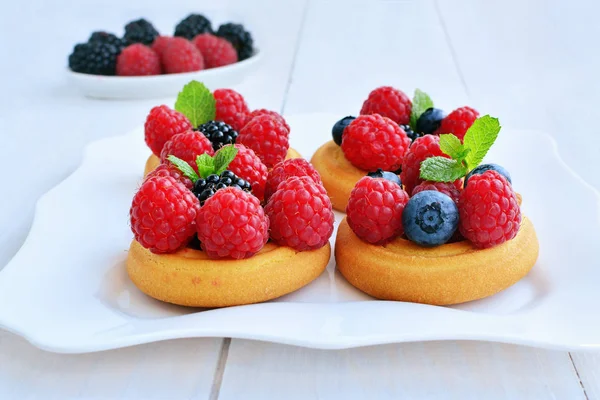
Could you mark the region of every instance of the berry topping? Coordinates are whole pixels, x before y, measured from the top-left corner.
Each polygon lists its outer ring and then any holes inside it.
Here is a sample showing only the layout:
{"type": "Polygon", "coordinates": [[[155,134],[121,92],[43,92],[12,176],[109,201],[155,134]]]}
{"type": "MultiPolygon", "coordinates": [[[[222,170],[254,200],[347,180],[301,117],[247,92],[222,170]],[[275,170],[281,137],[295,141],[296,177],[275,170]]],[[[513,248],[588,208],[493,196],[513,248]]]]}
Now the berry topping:
{"type": "Polygon", "coordinates": [[[411,145],[402,162],[402,171],[400,176],[407,192],[412,194],[413,188],[423,181],[420,177],[420,168],[422,161],[428,158],[436,156],[449,157],[442,152],[439,145],[440,137],[433,135],[426,135],[416,139],[411,145]]]}
{"type": "Polygon", "coordinates": [[[194,234],[196,229],[195,224],[199,206],[198,200],[186,187],[171,176],[154,176],[146,179],[135,195],[130,210],[130,224],[136,240],[144,247],[155,253],[162,253],[173,252],[186,245],[194,234]]]}
{"type": "Polygon", "coordinates": [[[377,114],[371,115],[361,115],[351,122],[345,130],[341,147],[346,157],[353,165],[364,170],[373,171],[379,168],[390,171],[396,171],[402,164],[403,158],[411,143],[404,131],[394,122],[390,119],[377,114]]]}
{"type": "Polygon", "coordinates": [[[467,131],[478,117],[479,113],[474,109],[465,106],[454,110],[443,119],[438,130],[434,133],[439,134],[443,134],[452,133],[462,141],[467,131]]]}
{"type": "Polygon", "coordinates": [[[251,187],[250,183],[234,174],[231,170],[225,170],[219,175],[213,174],[209,175],[205,178],[201,178],[196,181],[192,190],[194,194],[199,200],[201,205],[204,205],[205,201],[212,196],[219,190],[228,187],[236,187],[244,191],[249,192],[251,191],[251,187]]]}
{"type": "Polygon", "coordinates": [[[160,59],[156,52],[149,47],[140,43],[136,43],[128,46],[122,50],[117,59],[116,72],[118,76],[134,76],[157,75],[161,73],[161,64],[160,59]]]}
{"type": "Polygon", "coordinates": [[[175,29],[174,36],[183,37],[189,40],[194,39],[197,35],[205,33],[213,33],[211,22],[205,16],[198,14],[191,14],[178,23],[175,29]]]}
{"type": "Polygon", "coordinates": [[[151,46],[152,50],[154,50],[161,60],[164,58],[164,52],[173,38],[174,37],[168,36],[158,36],[154,41],[151,46]]]}
{"type": "Polygon", "coordinates": [[[497,172],[505,177],[508,182],[512,184],[512,182],[510,174],[505,168],[501,166],[496,164],[491,163],[489,164],[482,164],[475,168],[465,176],[464,185],[466,186],[469,179],[474,175],[481,174],[488,170],[492,170],[497,172]]]}
{"type": "Polygon", "coordinates": [[[301,177],[292,177],[281,183],[276,191],[270,198],[265,208],[265,212],[269,218],[271,229],[271,238],[278,244],[291,247],[299,251],[319,249],[324,246],[332,235],[334,223],[334,216],[331,202],[323,186],[317,183],[310,177],[305,176],[301,177]]]}
{"type": "Polygon", "coordinates": [[[413,189],[412,194],[413,196],[418,193],[424,191],[437,191],[444,194],[448,196],[456,203],[458,203],[460,192],[455,183],[445,182],[423,181],[413,189]]]}
{"type": "Polygon", "coordinates": [[[204,60],[202,55],[195,45],[185,38],[175,37],[170,39],[166,47],[162,53],[162,63],[165,73],[169,74],[174,73],[179,73],[196,71],[204,69],[204,60]]]}
{"type": "Polygon", "coordinates": [[[358,237],[371,244],[384,244],[403,234],[402,215],[409,198],[406,192],[394,182],[380,178],[372,178],[367,176],[359,180],[351,193],[346,210],[348,225],[358,237]]]}
{"type": "Polygon", "coordinates": [[[382,178],[388,180],[397,184],[401,187],[403,186],[399,177],[396,173],[382,170],[383,169],[377,169],[376,171],[367,173],[369,174],[366,175],[373,178],[382,178]]]}
{"type": "Polygon", "coordinates": [[[289,131],[281,122],[278,118],[270,115],[262,115],[252,119],[248,124],[243,127],[239,134],[237,142],[253,149],[267,167],[272,167],[277,163],[285,159],[289,145],[288,139],[289,131]]]}
{"type": "Polygon", "coordinates": [[[205,33],[197,36],[193,39],[193,42],[203,56],[206,68],[215,68],[235,63],[238,59],[237,53],[233,46],[226,40],[215,36],[209,33],[205,33]]]}
{"type": "Polygon", "coordinates": [[[275,117],[280,120],[280,122],[289,130],[287,131],[291,131],[290,127],[284,118],[278,113],[277,112],[265,109],[257,109],[248,114],[245,122],[244,125],[246,124],[255,117],[262,115],[270,115],[275,117]]]}
{"type": "Polygon", "coordinates": [[[208,121],[198,127],[198,131],[205,135],[212,144],[215,151],[227,144],[234,144],[238,136],[238,132],[229,125],[224,122],[220,121],[208,121]]]}
{"type": "Polygon", "coordinates": [[[269,200],[272,195],[278,188],[281,183],[292,177],[308,177],[318,184],[322,184],[320,176],[316,169],[306,160],[301,158],[285,160],[276,164],[268,174],[265,190],[265,200],[269,200]]]}
{"type": "Polygon", "coordinates": [[[91,42],[83,44],[77,44],[74,48],[68,60],[70,69],[75,72],[98,75],[115,75],[116,71],[117,56],[121,49],[112,44],[97,42],[91,42]]]}
{"type": "Polygon", "coordinates": [[[360,114],[364,115],[369,114],[379,114],[390,119],[398,124],[408,124],[410,119],[412,103],[408,96],[401,91],[392,87],[384,86],[373,90],[363,104],[360,114]]]}
{"type": "Polygon", "coordinates": [[[253,46],[253,39],[251,33],[245,30],[242,24],[226,23],[219,27],[216,35],[225,39],[231,43],[238,53],[238,59],[241,61],[251,57],[254,51],[253,46]]]}
{"type": "Polygon", "coordinates": [[[267,168],[253,150],[241,144],[235,144],[235,148],[238,150],[237,154],[227,168],[238,176],[246,180],[251,184],[252,192],[259,200],[263,200],[265,193],[265,187],[267,180],[268,172],[267,168]]]}
{"type": "Polygon", "coordinates": [[[214,119],[227,123],[235,130],[239,132],[244,127],[249,110],[247,105],[242,95],[231,89],[219,89],[214,91],[213,95],[216,102],[216,115],[214,119]]]}
{"type": "Polygon", "coordinates": [[[417,120],[416,125],[416,131],[422,134],[433,134],[440,126],[441,122],[445,116],[443,110],[435,108],[429,108],[421,114],[417,120]]]}
{"type": "Polygon", "coordinates": [[[490,170],[471,176],[468,184],[461,194],[458,205],[460,213],[460,233],[477,247],[484,248],[495,246],[513,238],[517,235],[521,220],[521,213],[516,196],[511,185],[502,175],[495,171],[490,170]]]}
{"type": "Polygon", "coordinates": [[[345,129],[356,117],[350,116],[348,116],[341,119],[335,123],[332,129],[332,136],[335,143],[339,146],[341,147],[343,134],[345,129]]]}
{"type": "Polygon", "coordinates": [[[168,156],[172,155],[186,162],[196,170],[196,158],[200,155],[205,154],[214,155],[213,147],[208,139],[200,133],[191,130],[174,135],[171,139],[166,142],[161,152],[160,158],[163,163],[167,161],[168,156]]]}
{"type": "Polygon", "coordinates": [[[186,116],[179,112],[171,109],[165,105],[153,107],[148,115],[144,126],[145,130],[145,141],[155,155],[160,156],[164,144],[176,134],[192,129],[192,125],[186,116]]]}
{"type": "Polygon", "coordinates": [[[229,187],[219,191],[209,198],[197,214],[197,221],[198,238],[202,248],[210,258],[229,258],[240,259],[249,257],[261,250],[268,240],[269,220],[265,215],[258,198],[235,187],[229,187]]]}
{"type": "Polygon", "coordinates": [[[127,44],[140,43],[147,45],[151,45],[155,39],[159,34],[158,32],[151,23],[144,19],[141,19],[129,22],[125,27],[125,33],[123,39],[127,44]]]}
{"type": "Polygon", "coordinates": [[[163,177],[169,176],[173,178],[183,184],[186,188],[191,190],[194,185],[191,179],[187,177],[172,163],[167,161],[167,162],[161,164],[146,176],[146,180],[154,176],[158,176],[163,177]]]}
{"type": "Polygon", "coordinates": [[[404,231],[408,239],[422,246],[431,247],[440,245],[445,243],[452,237],[458,226],[459,218],[459,213],[457,205],[449,196],[437,191],[426,190],[413,195],[406,205],[402,218],[402,223],[404,227],[404,231]]]}
{"type": "Polygon", "coordinates": [[[419,137],[423,135],[421,134],[416,132],[409,126],[411,125],[400,125],[400,126],[404,131],[411,141],[413,141],[419,137]]]}

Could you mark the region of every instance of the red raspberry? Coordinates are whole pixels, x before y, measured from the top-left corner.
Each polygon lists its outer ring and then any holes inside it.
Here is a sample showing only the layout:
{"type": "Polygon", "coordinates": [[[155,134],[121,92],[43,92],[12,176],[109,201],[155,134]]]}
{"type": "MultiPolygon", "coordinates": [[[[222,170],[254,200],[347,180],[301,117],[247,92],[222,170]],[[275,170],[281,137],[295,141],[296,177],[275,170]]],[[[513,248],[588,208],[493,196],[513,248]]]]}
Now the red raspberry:
{"type": "Polygon", "coordinates": [[[195,222],[200,205],[198,199],[186,187],[171,176],[155,176],[146,180],[134,196],[130,212],[130,224],[136,240],[144,247],[155,253],[164,253],[173,252],[186,245],[194,234],[196,229],[195,222]]]}
{"type": "Polygon", "coordinates": [[[484,248],[495,246],[513,238],[517,235],[521,220],[521,214],[516,195],[511,186],[504,177],[495,171],[490,170],[478,175],[474,175],[469,179],[468,184],[461,194],[458,205],[460,217],[459,228],[462,235],[477,247],[484,248]]]}
{"type": "Polygon", "coordinates": [[[239,132],[237,143],[243,144],[248,147],[254,150],[268,168],[272,167],[277,163],[285,159],[289,145],[288,138],[289,132],[285,126],[277,118],[270,115],[263,115],[254,118],[245,126],[239,132]]]}
{"type": "Polygon", "coordinates": [[[181,173],[181,172],[175,165],[170,162],[166,162],[161,164],[146,176],[146,181],[152,177],[156,176],[165,177],[169,176],[173,178],[181,183],[187,188],[191,190],[194,185],[192,181],[181,173]]]}
{"type": "Polygon", "coordinates": [[[355,234],[364,241],[373,244],[384,244],[403,234],[402,213],[409,199],[408,195],[397,183],[381,178],[373,178],[366,176],[359,180],[352,191],[346,209],[348,224],[355,234]]]}
{"type": "Polygon", "coordinates": [[[349,124],[344,131],[341,147],[347,159],[357,167],[369,171],[373,171],[379,168],[388,171],[394,171],[400,168],[405,154],[410,146],[411,141],[403,130],[394,122],[390,119],[377,114],[372,115],[361,115],[349,124]]]}
{"type": "Polygon", "coordinates": [[[118,76],[133,76],[156,75],[161,74],[161,65],[159,56],[151,48],[140,43],[136,43],[126,47],[119,55],[117,59],[116,72],[118,76]]]}
{"type": "Polygon", "coordinates": [[[331,202],[323,186],[316,183],[312,178],[306,176],[302,177],[292,177],[280,184],[278,189],[271,197],[264,210],[269,218],[271,226],[271,238],[278,244],[291,247],[299,251],[319,249],[324,246],[332,235],[334,222],[334,216],[331,202]]]}
{"type": "Polygon", "coordinates": [[[179,37],[175,37],[170,39],[162,54],[161,62],[164,67],[165,73],[169,74],[174,73],[179,73],[196,71],[204,69],[204,60],[201,53],[191,42],[184,38],[179,37]]]}
{"type": "Polygon", "coordinates": [[[203,56],[206,68],[214,68],[232,64],[238,61],[237,52],[231,43],[224,39],[207,33],[204,33],[196,36],[193,40],[194,45],[196,46],[203,56]]]}
{"type": "Polygon", "coordinates": [[[363,104],[360,113],[364,115],[369,114],[379,114],[389,118],[398,124],[404,125],[409,124],[412,107],[412,103],[409,97],[401,91],[392,87],[384,86],[373,90],[363,104]]]}
{"type": "Polygon", "coordinates": [[[164,105],[153,107],[145,120],[145,141],[155,155],[160,156],[163,146],[170,138],[176,134],[187,131],[192,129],[192,125],[186,116],[164,105]]]}
{"type": "Polygon", "coordinates": [[[422,191],[428,190],[432,190],[440,192],[449,196],[457,205],[459,198],[460,194],[460,190],[456,187],[455,183],[449,182],[441,182],[427,181],[423,181],[412,190],[412,196],[422,191]]]}
{"type": "Polygon", "coordinates": [[[247,117],[245,122],[244,125],[250,122],[254,117],[262,115],[270,115],[275,117],[279,119],[282,123],[288,130],[289,131],[291,131],[290,127],[287,123],[285,119],[278,113],[277,112],[265,109],[258,109],[253,111],[252,111],[247,117]]]}
{"type": "Polygon", "coordinates": [[[219,89],[214,91],[213,95],[214,95],[216,102],[216,115],[215,120],[222,121],[230,125],[235,130],[239,132],[244,126],[249,109],[242,95],[231,89],[219,89]]]}
{"type": "Polygon", "coordinates": [[[452,133],[462,141],[466,132],[478,117],[479,113],[472,108],[466,106],[457,109],[448,114],[441,122],[440,127],[436,130],[435,134],[439,134],[452,133]]]}
{"type": "Polygon", "coordinates": [[[151,46],[151,47],[161,59],[162,59],[164,51],[165,51],[168,46],[168,45],[173,38],[172,36],[159,36],[155,38],[155,39],[151,46]]]}
{"type": "Polygon", "coordinates": [[[414,188],[423,181],[420,177],[420,166],[422,161],[433,156],[441,156],[450,158],[442,152],[439,145],[439,137],[435,135],[425,135],[418,138],[413,142],[405,156],[402,165],[401,180],[407,192],[408,193],[412,194],[414,188]]]}
{"type": "Polygon", "coordinates": [[[252,188],[252,192],[259,200],[263,201],[265,190],[265,185],[267,180],[268,172],[267,168],[253,150],[241,144],[234,144],[235,148],[239,150],[235,158],[229,165],[227,169],[231,171],[239,177],[249,182],[252,188]]]}
{"type": "Polygon", "coordinates": [[[212,258],[222,258],[227,257],[238,259],[250,257],[260,251],[268,240],[269,221],[256,197],[237,188],[229,187],[219,190],[205,202],[198,213],[197,220],[198,236],[203,250],[212,258]]]}
{"type": "Polygon", "coordinates": [[[174,135],[170,140],[165,143],[161,152],[160,158],[162,163],[166,162],[169,155],[173,155],[187,162],[195,170],[197,170],[196,157],[206,153],[212,156],[214,152],[211,142],[202,134],[196,131],[191,130],[174,135]]]}
{"type": "Polygon", "coordinates": [[[280,183],[285,181],[291,177],[299,177],[306,176],[312,179],[316,184],[322,184],[322,182],[319,174],[313,166],[307,161],[301,158],[287,160],[277,163],[269,173],[266,183],[265,190],[265,199],[267,202],[273,194],[277,190],[280,183]]]}

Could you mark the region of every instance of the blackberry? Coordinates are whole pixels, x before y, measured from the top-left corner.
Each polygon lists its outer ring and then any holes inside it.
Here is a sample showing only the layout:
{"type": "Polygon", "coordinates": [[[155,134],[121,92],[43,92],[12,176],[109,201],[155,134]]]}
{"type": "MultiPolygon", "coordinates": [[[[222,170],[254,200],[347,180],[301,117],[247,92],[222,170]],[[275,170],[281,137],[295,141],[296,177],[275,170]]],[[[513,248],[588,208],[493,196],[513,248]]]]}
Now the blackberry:
{"type": "Polygon", "coordinates": [[[345,128],[356,118],[352,116],[348,116],[343,118],[335,123],[332,129],[332,134],[334,142],[341,147],[343,133],[345,129],[345,128]]]}
{"type": "Polygon", "coordinates": [[[125,27],[125,33],[123,39],[126,45],[129,45],[135,43],[141,43],[147,45],[151,45],[159,33],[154,27],[151,23],[144,19],[140,19],[133,21],[129,22],[125,27]]]}
{"type": "Polygon", "coordinates": [[[397,174],[393,172],[385,171],[379,168],[376,171],[367,173],[369,174],[366,175],[373,178],[382,178],[388,180],[397,184],[402,188],[402,184],[400,178],[397,174]]]}
{"type": "Polygon", "coordinates": [[[201,178],[196,181],[192,190],[194,194],[199,200],[202,206],[206,200],[215,194],[217,190],[228,187],[236,187],[251,194],[251,184],[247,181],[235,175],[232,171],[227,170],[218,175],[212,174],[203,179],[201,178]]]}
{"type": "Polygon", "coordinates": [[[120,52],[125,46],[125,44],[123,40],[115,35],[104,31],[97,31],[93,32],[88,40],[88,43],[94,42],[110,44],[116,46],[120,52]]]}
{"type": "Polygon", "coordinates": [[[412,141],[416,140],[418,137],[422,136],[422,135],[412,130],[412,128],[408,125],[400,125],[400,127],[404,130],[407,135],[411,140],[412,141]]]}
{"type": "Polygon", "coordinates": [[[445,116],[445,114],[443,110],[435,108],[429,108],[421,114],[417,120],[416,125],[416,129],[418,133],[425,134],[432,134],[439,128],[441,123],[445,116]]]}
{"type": "Polygon", "coordinates": [[[243,25],[231,23],[221,24],[216,33],[216,35],[225,39],[231,43],[238,53],[238,60],[241,61],[246,59],[252,56],[254,50],[253,47],[253,39],[251,33],[245,30],[243,25]]]}
{"type": "Polygon", "coordinates": [[[208,33],[213,34],[214,32],[212,28],[210,20],[202,15],[198,14],[191,14],[178,23],[175,29],[174,36],[178,36],[186,38],[190,40],[194,39],[198,35],[204,33],[208,33]]]}
{"type": "Polygon", "coordinates": [[[229,125],[224,122],[220,121],[209,121],[199,126],[197,130],[204,134],[211,142],[215,151],[227,144],[235,144],[236,140],[238,136],[238,132],[229,125]]]}
{"type": "Polygon", "coordinates": [[[92,43],[77,44],[68,59],[70,69],[75,72],[97,75],[115,75],[116,71],[116,63],[119,52],[118,48],[111,44],[96,42],[90,42],[92,43]]]}

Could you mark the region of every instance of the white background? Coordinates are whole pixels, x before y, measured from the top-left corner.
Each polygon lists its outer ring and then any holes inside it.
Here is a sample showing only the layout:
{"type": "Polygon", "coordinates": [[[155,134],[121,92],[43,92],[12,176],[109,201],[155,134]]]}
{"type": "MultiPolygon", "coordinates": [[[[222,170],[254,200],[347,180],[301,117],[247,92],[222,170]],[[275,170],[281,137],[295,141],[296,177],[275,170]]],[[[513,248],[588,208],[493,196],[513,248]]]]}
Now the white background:
{"type": "MultiPolygon", "coordinates": [[[[173,100],[105,101],[82,98],[65,78],[66,58],[75,42],[86,40],[92,30],[104,29],[121,34],[125,22],[143,16],[154,22],[161,32],[170,33],[177,21],[193,11],[203,12],[221,22],[227,18],[247,24],[264,53],[260,71],[235,89],[243,93],[252,108],[270,108],[289,114],[330,111],[341,115],[356,114],[370,89],[383,84],[395,86],[411,94],[416,86],[428,92],[447,111],[466,104],[498,117],[505,127],[544,130],[556,138],[565,161],[593,186],[600,189],[600,137],[597,114],[600,96],[597,1],[572,1],[345,1],[192,1],[188,2],[146,1],[54,1],[4,2],[0,20],[0,146],[4,163],[0,193],[0,266],[5,265],[21,246],[32,220],[34,205],[39,196],[65,178],[78,166],[85,145],[99,138],[122,134],[142,124],[149,108],[160,103],[172,104],[173,100]]],[[[268,399],[449,398],[600,399],[600,355],[545,351],[509,345],[468,342],[455,342],[391,345],[342,351],[322,351],[240,340],[220,339],[191,339],[165,342],[88,355],[57,355],[38,350],[15,335],[0,331],[0,399],[96,398],[151,399],[268,399]]],[[[323,130],[323,141],[329,140],[328,127],[314,127],[323,130]]],[[[598,219],[597,210],[590,210],[590,219],[598,219]]],[[[560,189],[560,181],[547,194],[560,189]]]]}

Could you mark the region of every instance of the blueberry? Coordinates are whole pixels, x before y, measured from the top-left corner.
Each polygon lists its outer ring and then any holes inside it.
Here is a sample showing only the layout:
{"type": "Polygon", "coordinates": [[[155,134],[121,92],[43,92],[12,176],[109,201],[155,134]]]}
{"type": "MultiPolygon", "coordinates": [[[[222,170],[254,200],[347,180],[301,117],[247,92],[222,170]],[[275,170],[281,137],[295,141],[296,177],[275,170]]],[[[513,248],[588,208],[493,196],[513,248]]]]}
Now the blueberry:
{"type": "Polygon", "coordinates": [[[406,236],[412,241],[422,246],[431,247],[444,244],[452,237],[458,226],[459,216],[458,208],[452,199],[448,196],[442,193],[435,191],[427,190],[415,194],[408,202],[404,209],[402,216],[402,220],[406,236]]]}
{"type": "Polygon", "coordinates": [[[352,116],[348,116],[343,118],[335,123],[332,129],[332,134],[334,142],[338,145],[341,145],[342,141],[342,137],[344,130],[344,129],[356,118],[352,116]]]}
{"type": "Polygon", "coordinates": [[[502,175],[506,178],[508,182],[512,184],[510,173],[506,169],[499,165],[490,163],[491,164],[482,164],[477,167],[467,174],[464,181],[464,186],[466,187],[468,181],[472,175],[482,174],[486,171],[491,170],[495,171],[502,175]]]}
{"type": "Polygon", "coordinates": [[[401,181],[398,175],[393,172],[385,171],[381,169],[377,169],[377,170],[373,172],[370,172],[366,175],[375,178],[382,178],[388,180],[397,184],[401,187],[402,185],[401,181]]]}
{"type": "Polygon", "coordinates": [[[416,123],[416,128],[417,132],[424,134],[433,134],[439,127],[443,118],[445,117],[445,113],[440,109],[434,108],[430,108],[421,114],[416,123]]]}

